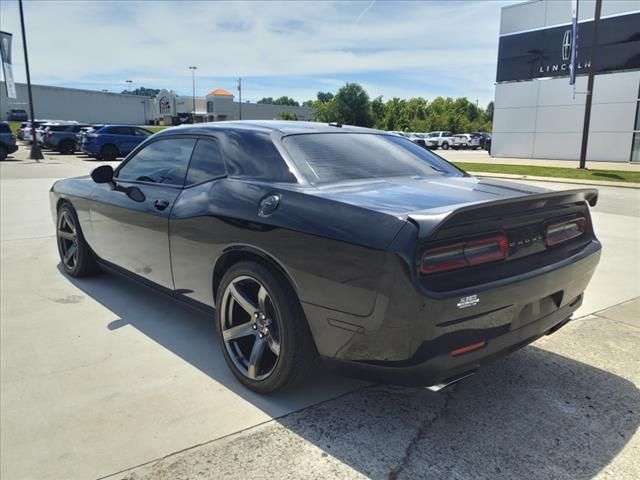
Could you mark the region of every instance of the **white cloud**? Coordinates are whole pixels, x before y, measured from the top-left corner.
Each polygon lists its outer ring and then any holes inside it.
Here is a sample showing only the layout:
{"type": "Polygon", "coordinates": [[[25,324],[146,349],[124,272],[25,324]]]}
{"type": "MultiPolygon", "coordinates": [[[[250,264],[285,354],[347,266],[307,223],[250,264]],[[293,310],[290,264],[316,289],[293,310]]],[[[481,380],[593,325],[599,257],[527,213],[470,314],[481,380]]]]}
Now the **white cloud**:
{"type": "MultiPolygon", "coordinates": [[[[506,2],[374,2],[234,2],[108,1],[25,1],[25,8],[32,78],[35,83],[98,85],[115,90],[125,87],[124,80],[130,78],[138,85],[171,88],[186,94],[191,91],[189,65],[198,65],[198,78],[220,79],[241,76],[249,86],[252,77],[259,77],[266,88],[265,77],[272,77],[270,97],[282,94],[312,97],[323,79],[364,78],[361,82],[372,86],[371,96],[383,94],[387,97],[411,91],[411,95],[438,95],[438,84],[443,85],[442,94],[476,96],[484,103],[493,97],[500,7],[506,2]],[[309,85],[292,85],[288,79],[304,76],[309,85]],[[407,89],[392,79],[395,73],[411,84],[407,89]]],[[[20,82],[24,79],[17,1],[3,0],[0,4],[0,28],[14,33],[15,78],[20,82]]],[[[199,80],[201,93],[222,85],[205,85],[199,80]]]]}

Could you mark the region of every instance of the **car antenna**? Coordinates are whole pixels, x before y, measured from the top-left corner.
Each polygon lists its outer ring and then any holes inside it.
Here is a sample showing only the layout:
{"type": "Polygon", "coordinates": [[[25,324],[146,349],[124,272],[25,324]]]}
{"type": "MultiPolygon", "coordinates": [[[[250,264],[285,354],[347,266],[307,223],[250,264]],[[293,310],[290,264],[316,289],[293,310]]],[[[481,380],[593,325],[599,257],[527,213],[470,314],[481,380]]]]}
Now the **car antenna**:
{"type": "Polygon", "coordinates": [[[341,123],[337,122],[331,122],[327,124],[330,126],[341,128],[343,125],[341,123]]]}

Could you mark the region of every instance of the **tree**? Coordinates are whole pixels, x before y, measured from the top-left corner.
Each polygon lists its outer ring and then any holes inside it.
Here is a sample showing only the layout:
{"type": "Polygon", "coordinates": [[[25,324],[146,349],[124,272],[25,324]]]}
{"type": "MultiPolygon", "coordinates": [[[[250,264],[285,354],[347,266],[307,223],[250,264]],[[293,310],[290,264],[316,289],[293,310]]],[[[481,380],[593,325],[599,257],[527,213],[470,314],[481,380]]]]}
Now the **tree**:
{"type": "Polygon", "coordinates": [[[286,96],[283,96],[275,100],[271,97],[264,97],[256,103],[263,104],[283,105],[294,106],[299,106],[299,103],[295,100],[286,96]]]}
{"type": "Polygon", "coordinates": [[[323,103],[327,103],[333,100],[334,96],[331,92],[318,92],[317,95],[317,99],[318,101],[323,103]]]}
{"type": "Polygon", "coordinates": [[[486,120],[491,122],[493,121],[494,111],[494,102],[490,101],[485,111],[485,118],[486,120]]]}
{"type": "Polygon", "coordinates": [[[370,103],[368,95],[361,85],[354,83],[346,83],[337,93],[330,103],[333,104],[333,111],[336,117],[335,121],[346,124],[368,127],[373,126],[370,103]]]}
{"type": "Polygon", "coordinates": [[[130,91],[125,89],[125,90],[120,93],[124,94],[144,96],[154,97],[158,95],[160,93],[160,89],[153,89],[142,87],[140,87],[130,91]]]}
{"type": "Polygon", "coordinates": [[[299,120],[299,119],[296,113],[288,112],[284,111],[279,113],[278,114],[276,118],[280,120],[286,120],[295,121],[299,120]]]}

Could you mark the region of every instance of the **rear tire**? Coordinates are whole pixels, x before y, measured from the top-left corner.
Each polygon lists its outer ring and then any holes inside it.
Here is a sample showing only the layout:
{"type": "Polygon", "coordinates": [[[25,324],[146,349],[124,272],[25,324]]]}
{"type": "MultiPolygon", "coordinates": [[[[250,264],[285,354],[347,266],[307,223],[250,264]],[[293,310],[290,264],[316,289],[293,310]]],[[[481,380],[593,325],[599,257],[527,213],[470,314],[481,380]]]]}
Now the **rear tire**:
{"type": "Polygon", "coordinates": [[[8,150],[4,145],[0,145],[0,161],[1,161],[5,160],[8,154],[8,150]]]}
{"type": "Polygon", "coordinates": [[[443,150],[448,150],[449,148],[449,143],[445,142],[443,142],[442,147],[443,150]]]}
{"type": "Polygon", "coordinates": [[[115,145],[109,144],[103,146],[100,151],[99,157],[96,158],[106,161],[112,161],[116,160],[120,153],[118,149],[115,145]]]}
{"type": "Polygon", "coordinates": [[[70,140],[63,140],[60,144],[58,148],[59,153],[67,155],[69,154],[73,154],[75,151],[75,142],[74,142],[70,140]]]}
{"type": "Polygon", "coordinates": [[[308,375],[317,357],[315,346],[305,316],[295,292],[283,276],[278,272],[254,261],[243,261],[232,266],[224,275],[219,286],[216,301],[216,311],[217,325],[221,347],[227,364],[236,378],[249,389],[262,394],[272,393],[292,386],[308,375]]]}
{"type": "Polygon", "coordinates": [[[58,211],[56,226],[56,233],[58,248],[62,265],[65,271],[72,277],[83,277],[93,275],[99,272],[99,267],[96,261],[95,255],[91,250],[82,233],[76,212],[72,205],[68,203],[64,203],[60,207],[58,211]]]}

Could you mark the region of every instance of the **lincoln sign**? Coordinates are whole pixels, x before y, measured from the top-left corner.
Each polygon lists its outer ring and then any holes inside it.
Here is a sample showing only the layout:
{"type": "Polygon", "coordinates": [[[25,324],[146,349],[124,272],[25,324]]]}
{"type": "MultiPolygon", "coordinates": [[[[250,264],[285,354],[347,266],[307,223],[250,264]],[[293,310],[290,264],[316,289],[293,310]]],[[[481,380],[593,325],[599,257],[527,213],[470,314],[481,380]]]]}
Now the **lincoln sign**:
{"type": "MultiPolygon", "coordinates": [[[[497,82],[522,80],[569,75],[571,59],[571,40],[572,34],[571,23],[566,25],[502,35],[499,42],[497,82]]],[[[640,68],[640,13],[601,18],[598,34],[598,49],[596,71],[600,73],[640,68]]],[[[578,23],[578,42],[576,66],[576,74],[587,73],[590,66],[593,20],[578,23]]]]}

